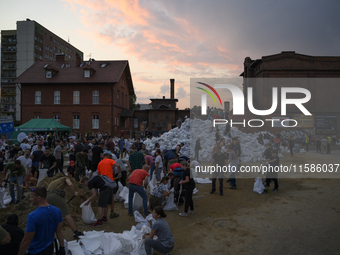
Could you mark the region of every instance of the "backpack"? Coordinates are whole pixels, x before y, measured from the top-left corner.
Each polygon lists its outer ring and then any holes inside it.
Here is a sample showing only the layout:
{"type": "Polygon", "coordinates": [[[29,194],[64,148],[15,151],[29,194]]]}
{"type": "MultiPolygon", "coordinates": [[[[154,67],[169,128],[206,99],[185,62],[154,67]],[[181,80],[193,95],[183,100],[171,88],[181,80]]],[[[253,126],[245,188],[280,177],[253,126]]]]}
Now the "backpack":
{"type": "Polygon", "coordinates": [[[175,168],[173,172],[174,175],[176,176],[180,176],[182,179],[183,177],[184,170],[180,167],[177,168],[175,168]]]}

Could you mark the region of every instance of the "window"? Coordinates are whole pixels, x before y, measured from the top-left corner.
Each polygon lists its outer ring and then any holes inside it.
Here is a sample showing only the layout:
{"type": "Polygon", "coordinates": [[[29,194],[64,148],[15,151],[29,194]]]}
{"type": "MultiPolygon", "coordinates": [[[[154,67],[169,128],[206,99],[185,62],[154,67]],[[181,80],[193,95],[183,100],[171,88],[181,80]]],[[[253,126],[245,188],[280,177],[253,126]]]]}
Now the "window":
{"type": "Polygon", "coordinates": [[[73,129],[79,129],[79,115],[73,115],[73,129]]]}
{"type": "Polygon", "coordinates": [[[40,115],[36,115],[35,114],[34,119],[40,119],[40,115]]]}
{"type": "Polygon", "coordinates": [[[73,104],[79,104],[80,100],[80,91],[73,91],[73,104]]]}
{"type": "Polygon", "coordinates": [[[45,75],[46,73],[46,78],[52,78],[52,70],[46,70],[45,75]]]}
{"type": "Polygon", "coordinates": [[[119,105],[119,92],[117,95],[117,105],[119,105]]]}
{"type": "Polygon", "coordinates": [[[60,104],[60,91],[54,91],[54,104],[60,104]]]}
{"type": "Polygon", "coordinates": [[[120,83],[121,87],[124,87],[125,83],[124,85],[125,82],[123,77],[120,78],[120,83]]]}
{"type": "Polygon", "coordinates": [[[166,119],[169,119],[169,114],[167,112],[166,117],[166,119]]]}
{"type": "Polygon", "coordinates": [[[60,123],[60,115],[54,115],[53,119],[57,122],[60,123]]]}
{"type": "Polygon", "coordinates": [[[99,129],[99,115],[93,115],[92,118],[92,128],[95,129],[99,129]]]}
{"type": "Polygon", "coordinates": [[[35,91],[35,104],[41,104],[41,91],[35,91]]]}
{"type": "Polygon", "coordinates": [[[99,104],[99,91],[93,91],[93,97],[92,98],[93,104],[99,104]]]}
{"type": "Polygon", "coordinates": [[[158,118],[158,114],[156,112],[154,115],[155,120],[156,119],[158,118]]]}
{"type": "Polygon", "coordinates": [[[89,78],[90,76],[90,70],[84,70],[84,76],[85,78],[89,78]]]}

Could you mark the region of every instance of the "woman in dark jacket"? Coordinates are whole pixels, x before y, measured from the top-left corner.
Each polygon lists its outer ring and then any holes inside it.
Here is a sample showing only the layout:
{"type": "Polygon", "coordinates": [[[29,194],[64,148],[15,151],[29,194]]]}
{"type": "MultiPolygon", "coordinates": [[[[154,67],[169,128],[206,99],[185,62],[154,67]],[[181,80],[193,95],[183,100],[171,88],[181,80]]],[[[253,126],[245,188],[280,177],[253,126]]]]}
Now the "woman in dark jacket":
{"type": "Polygon", "coordinates": [[[193,195],[193,191],[195,188],[195,182],[192,177],[191,179],[190,172],[189,164],[185,161],[181,161],[181,166],[183,170],[184,168],[183,176],[182,180],[178,183],[183,185],[185,189],[185,205],[184,212],[178,214],[181,216],[186,217],[188,216],[188,212],[190,214],[194,214],[194,208],[192,196],[193,195]],[[189,207],[190,205],[190,211],[188,211],[189,207]]]}

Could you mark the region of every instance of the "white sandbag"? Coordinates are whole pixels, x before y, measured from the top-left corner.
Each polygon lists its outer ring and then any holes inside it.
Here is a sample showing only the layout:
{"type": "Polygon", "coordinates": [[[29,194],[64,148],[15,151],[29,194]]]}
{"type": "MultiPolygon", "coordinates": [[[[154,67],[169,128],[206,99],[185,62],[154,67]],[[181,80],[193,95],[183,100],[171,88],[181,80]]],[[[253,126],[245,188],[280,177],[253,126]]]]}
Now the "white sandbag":
{"type": "Polygon", "coordinates": [[[97,250],[101,245],[101,241],[100,240],[96,240],[85,238],[84,239],[80,239],[80,241],[79,242],[84,245],[85,249],[91,252],[93,252],[97,250]]]}
{"type": "Polygon", "coordinates": [[[262,182],[262,179],[259,177],[258,176],[255,180],[253,191],[257,193],[262,194],[264,192],[265,188],[265,187],[262,182]]]}
{"type": "Polygon", "coordinates": [[[195,194],[199,191],[197,190],[199,189],[195,188],[194,187],[193,194],[195,194]]]}
{"type": "Polygon", "coordinates": [[[129,191],[129,190],[126,186],[124,187],[123,188],[119,194],[119,201],[128,201],[129,191]]]}
{"type": "Polygon", "coordinates": [[[123,189],[124,186],[120,183],[122,182],[118,182],[118,189],[116,193],[115,197],[119,202],[120,200],[120,193],[123,189]]]}
{"type": "Polygon", "coordinates": [[[209,184],[213,182],[208,178],[194,178],[195,183],[204,184],[209,184]]]}
{"type": "Polygon", "coordinates": [[[84,201],[80,206],[81,209],[82,207],[82,218],[85,224],[92,224],[96,222],[97,221],[94,213],[91,206],[91,201],[88,206],[84,204],[88,201],[84,201]]]}
{"type": "Polygon", "coordinates": [[[108,244],[108,246],[105,246],[103,249],[104,254],[113,255],[117,254],[122,248],[122,246],[119,240],[115,237],[113,233],[104,233],[104,236],[107,240],[106,244],[108,244]]]}
{"type": "Polygon", "coordinates": [[[175,203],[174,202],[174,189],[171,189],[172,192],[171,193],[168,198],[167,202],[163,209],[165,211],[169,211],[178,210],[178,209],[175,203]]]}
{"type": "MultiPolygon", "coordinates": [[[[132,206],[133,211],[138,211],[143,209],[144,208],[143,205],[143,200],[141,196],[136,192],[135,191],[133,198],[133,202],[132,206]]],[[[129,199],[128,197],[126,201],[125,199],[124,206],[127,210],[128,209],[129,199]]]]}
{"type": "Polygon", "coordinates": [[[0,188],[0,208],[5,208],[6,207],[4,201],[5,193],[6,195],[5,188],[0,188]]]}
{"type": "Polygon", "coordinates": [[[7,205],[11,202],[11,198],[9,194],[7,193],[9,192],[5,192],[3,200],[5,205],[7,205]]]}
{"type": "Polygon", "coordinates": [[[139,211],[134,211],[134,213],[135,221],[139,223],[136,225],[136,229],[140,231],[143,226],[144,225],[145,225],[149,227],[150,227],[150,224],[147,219],[142,216],[139,211]]]}
{"type": "Polygon", "coordinates": [[[133,203],[133,211],[138,211],[143,209],[143,199],[136,191],[134,196],[133,203]]]}
{"type": "Polygon", "coordinates": [[[81,247],[77,241],[75,240],[76,241],[72,241],[68,242],[68,250],[69,254],[74,255],[85,255],[81,247]]]}
{"type": "Polygon", "coordinates": [[[47,176],[47,173],[48,169],[39,169],[39,177],[37,183],[38,186],[39,182],[47,176]]]}
{"type": "Polygon", "coordinates": [[[90,177],[90,175],[92,171],[90,170],[85,170],[85,175],[86,177],[90,177]]]}
{"type": "Polygon", "coordinates": [[[300,153],[305,153],[306,151],[304,149],[300,149],[300,153]]]}

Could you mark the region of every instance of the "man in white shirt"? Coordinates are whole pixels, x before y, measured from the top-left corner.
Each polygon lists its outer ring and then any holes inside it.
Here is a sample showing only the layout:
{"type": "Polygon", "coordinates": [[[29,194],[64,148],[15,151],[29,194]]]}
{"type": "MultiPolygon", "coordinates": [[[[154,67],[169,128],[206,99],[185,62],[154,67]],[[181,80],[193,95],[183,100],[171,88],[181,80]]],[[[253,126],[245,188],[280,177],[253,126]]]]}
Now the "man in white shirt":
{"type": "MultiPolygon", "coordinates": [[[[32,169],[32,159],[30,157],[30,150],[28,149],[26,150],[25,151],[24,156],[21,156],[16,159],[19,160],[20,160],[21,164],[24,166],[26,174],[25,178],[23,182],[24,187],[26,183],[26,186],[28,186],[28,178],[29,174],[32,169]]],[[[25,189],[23,187],[22,191],[22,195],[21,199],[25,198],[24,193],[25,193],[25,189]]]]}
{"type": "Polygon", "coordinates": [[[32,156],[34,151],[38,150],[38,146],[39,144],[42,145],[42,149],[40,149],[44,152],[45,151],[45,147],[43,145],[43,140],[39,139],[37,140],[37,144],[33,146],[33,147],[31,151],[31,156],[32,156]]]}

